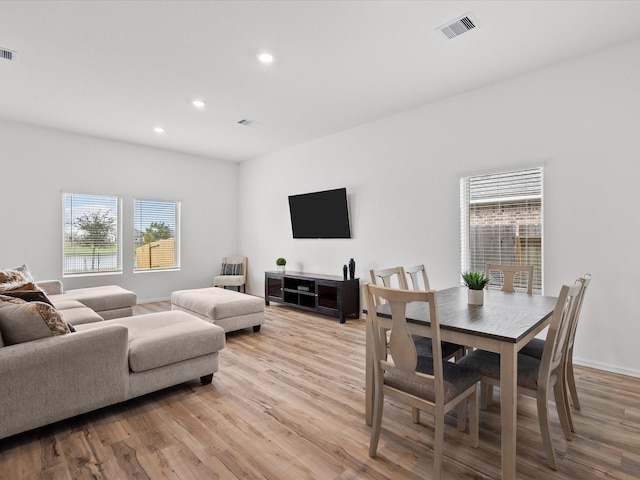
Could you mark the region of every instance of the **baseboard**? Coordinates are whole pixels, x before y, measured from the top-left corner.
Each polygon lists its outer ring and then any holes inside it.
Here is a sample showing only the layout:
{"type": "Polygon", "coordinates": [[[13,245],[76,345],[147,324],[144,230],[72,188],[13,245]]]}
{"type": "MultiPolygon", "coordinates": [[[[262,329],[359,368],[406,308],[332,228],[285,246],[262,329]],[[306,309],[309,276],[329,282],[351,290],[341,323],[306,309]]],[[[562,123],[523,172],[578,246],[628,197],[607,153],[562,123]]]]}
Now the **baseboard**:
{"type": "Polygon", "coordinates": [[[170,297],[163,297],[165,298],[146,299],[138,299],[137,304],[141,304],[158,302],[165,301],[170,301],[170,297]]]}
{"type": "Polygon", "coordinates": [[[583,359],[579,359],[574,357],[573,361],[575,365],[578,365],[596,369],[601,370],[633,377],[640,378],[640,370],[636,369],[624,368],[617,366],[583,359]]]}

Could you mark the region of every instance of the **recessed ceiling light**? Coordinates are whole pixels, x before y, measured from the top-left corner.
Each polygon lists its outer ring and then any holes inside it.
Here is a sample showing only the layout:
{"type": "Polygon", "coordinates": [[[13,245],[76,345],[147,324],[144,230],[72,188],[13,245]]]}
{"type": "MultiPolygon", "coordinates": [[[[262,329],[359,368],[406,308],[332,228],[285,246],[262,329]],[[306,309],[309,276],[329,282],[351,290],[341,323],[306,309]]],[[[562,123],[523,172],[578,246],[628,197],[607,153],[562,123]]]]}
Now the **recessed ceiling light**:
{"type": "Polygon", "coordinates": [[[274,57],[271,53],[267,52],[262,52],[257,55],[257,57],[261,63],[269,64],[273,62],[274,61],[274,57]]]}
{"type": "Polygon", "coordinates": [[[154,130],[154,132],[158,134],[162,134],[165,133],[165,129],[161,127],[155,127],[154,130]]]}
{"type": "Polygon", "coordinates": [[[206,103],[202,100],[193,100],[192,103],[193,106],[199,109],[201,109],[205,107],[206,103]]]}

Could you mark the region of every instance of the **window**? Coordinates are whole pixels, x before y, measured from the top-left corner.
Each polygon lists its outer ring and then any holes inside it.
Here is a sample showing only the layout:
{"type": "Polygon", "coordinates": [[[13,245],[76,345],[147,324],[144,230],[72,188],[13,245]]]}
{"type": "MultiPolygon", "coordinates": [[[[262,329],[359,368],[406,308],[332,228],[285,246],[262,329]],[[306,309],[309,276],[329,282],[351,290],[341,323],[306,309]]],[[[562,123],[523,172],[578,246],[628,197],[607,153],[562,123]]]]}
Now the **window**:
{"type": "Polygon", "coordinates": [[[134,238],[135,260],[134,271],[147,271],[165,269],[176,269],[180,267],[179,258],[179,216],[180,206],[179,202],[139,199],[134,199],[134,238]]]}
{"type": "MultiPolygon", "coordinates": [[[[463,272],[471,270],[484,271],[487,263],[522,265],[534,265],[533,293],[542,293],[542,234],[543,172],[542,168],[530,168],[530,169],[464,177],[460,180],[461,216],[461,268],[463,272]]],[[[526,275],[517,275],[513,286],[526,288],[526,275]]],[[[490,286],[502,285],[501,278],[490,281],[490,286]]]]}
{"type": "Polygon", "coordinates": [[[63,216],[64,220],[63,231],[63,275],[122,272],[121,258],[120,222],[121,201],[119,197],[63,193],[63,216]]]}

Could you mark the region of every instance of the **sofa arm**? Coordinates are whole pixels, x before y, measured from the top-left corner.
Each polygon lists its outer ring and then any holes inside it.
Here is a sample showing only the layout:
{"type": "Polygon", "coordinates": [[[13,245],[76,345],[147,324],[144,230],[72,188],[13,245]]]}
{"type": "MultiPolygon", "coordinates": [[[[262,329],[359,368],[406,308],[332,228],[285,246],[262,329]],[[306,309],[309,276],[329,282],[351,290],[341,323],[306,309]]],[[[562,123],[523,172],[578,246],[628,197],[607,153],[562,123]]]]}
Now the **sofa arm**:
{"type": "Polygon", "coordinates": [[[36,285],[44,291],[48,295],[54,295],[63,293],[63,285],[61,281],[57,280],[48,280],[44,281],[36,282],[36,285]]]}
{"type": "Polygon", "coordinates": [[[128,330],[119,324],[102,327],[0,348],[0,403],[2,410],[0,417],[0,439],[5,437],[125,400],[128,393],[128,330]]]}

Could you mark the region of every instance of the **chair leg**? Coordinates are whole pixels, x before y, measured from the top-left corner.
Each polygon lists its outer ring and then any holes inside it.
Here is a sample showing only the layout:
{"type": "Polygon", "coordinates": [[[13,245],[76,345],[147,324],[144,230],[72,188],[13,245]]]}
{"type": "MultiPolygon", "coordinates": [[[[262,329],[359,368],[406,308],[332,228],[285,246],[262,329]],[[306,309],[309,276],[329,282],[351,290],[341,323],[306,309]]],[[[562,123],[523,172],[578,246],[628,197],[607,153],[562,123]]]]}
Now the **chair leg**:
{"type": "Polygon", "coordinates": [[[547,459],[548,464],[553,470],[557,470],[557,463],[554,449],[553,448],[551,433],[551,428],[548,413],[549,413],[546,389],[539,389],[537,392],[537,404],[539,423],[543,444],[547,459]]]}
{"type": "Polygon", "coordinates": [[[466,399],[465,401],[460,401],[457,406],[457,426],[459,431],[463,433],[466,429],[467,405],[466,399]]]}
{"type": "Polygon", "coordinates": [[[370,457],[375,457],[380,434],[384,397],[383,393],[381,391],[377,391],[374,395],[374,401],[372,425],[369,454],[370,457]]]}
{"type": "Polygon", "coordinates": [[[569,393],[566,379],[564,379],[562,387],[563,387],[564,407],[565,412],[567,417],[569,428],[571,432],[575,432],[574,426],[573,424],[572,415],[569,403],[569,393]]]}
{"type": "Polygon", "coordinates": [[[436,407],[434,422],[434,459],[433,476],[434,480],[439,480],[441,476],[443,451],[444,449],[444,421],[445,413],[442,408],[436,407]]]}
{"type": "Polygon", "coordinates": [[[567,382],[574,408],[577,410],[581,409],[580,403],[578,398],[576,386],[575,381],[574,371],[572,359],[572,354],[567,359],[567,368],[566,370],[567,382]]]}
{"type": "Polygon", "coordinates": [[[476,390],[469,398],[469,431],[472,448],[477,448],[479,445],[479,407],[477,387],[476,386],[476,390]]]}
{"type": "Polygon", "coordinates": [[[494,392],[493,385],[487,385],[487,388],[485,394],[486,397],[484,401],[485,401],[485,409],[488,406],[492,405],[493,403],[494,392]]]}
{"type": "Polygon", "coordinates": [[[570,413],[568,409],[568,402],[565,395],[566,393],[564,385],[564,378],[558,380],[554,388],[554,395],[560,421],[566,440],[571,441],[572,437],[571,430],[570,413]]]}
{"type": "Polygon", "coordinates": [[[480,408],[483,410],[487,409],[488,405],[490,404],[489,399],[490,396],[493,396],[493,386],[483,382],[481,382],[480,391],[480,408]]]}
{"type": "Polygon", "coordinates": [[[413,423],[418,424],[420,420],[420,410],[417,408],[416,407],[412,407],[412,419],[413,423]]]}

